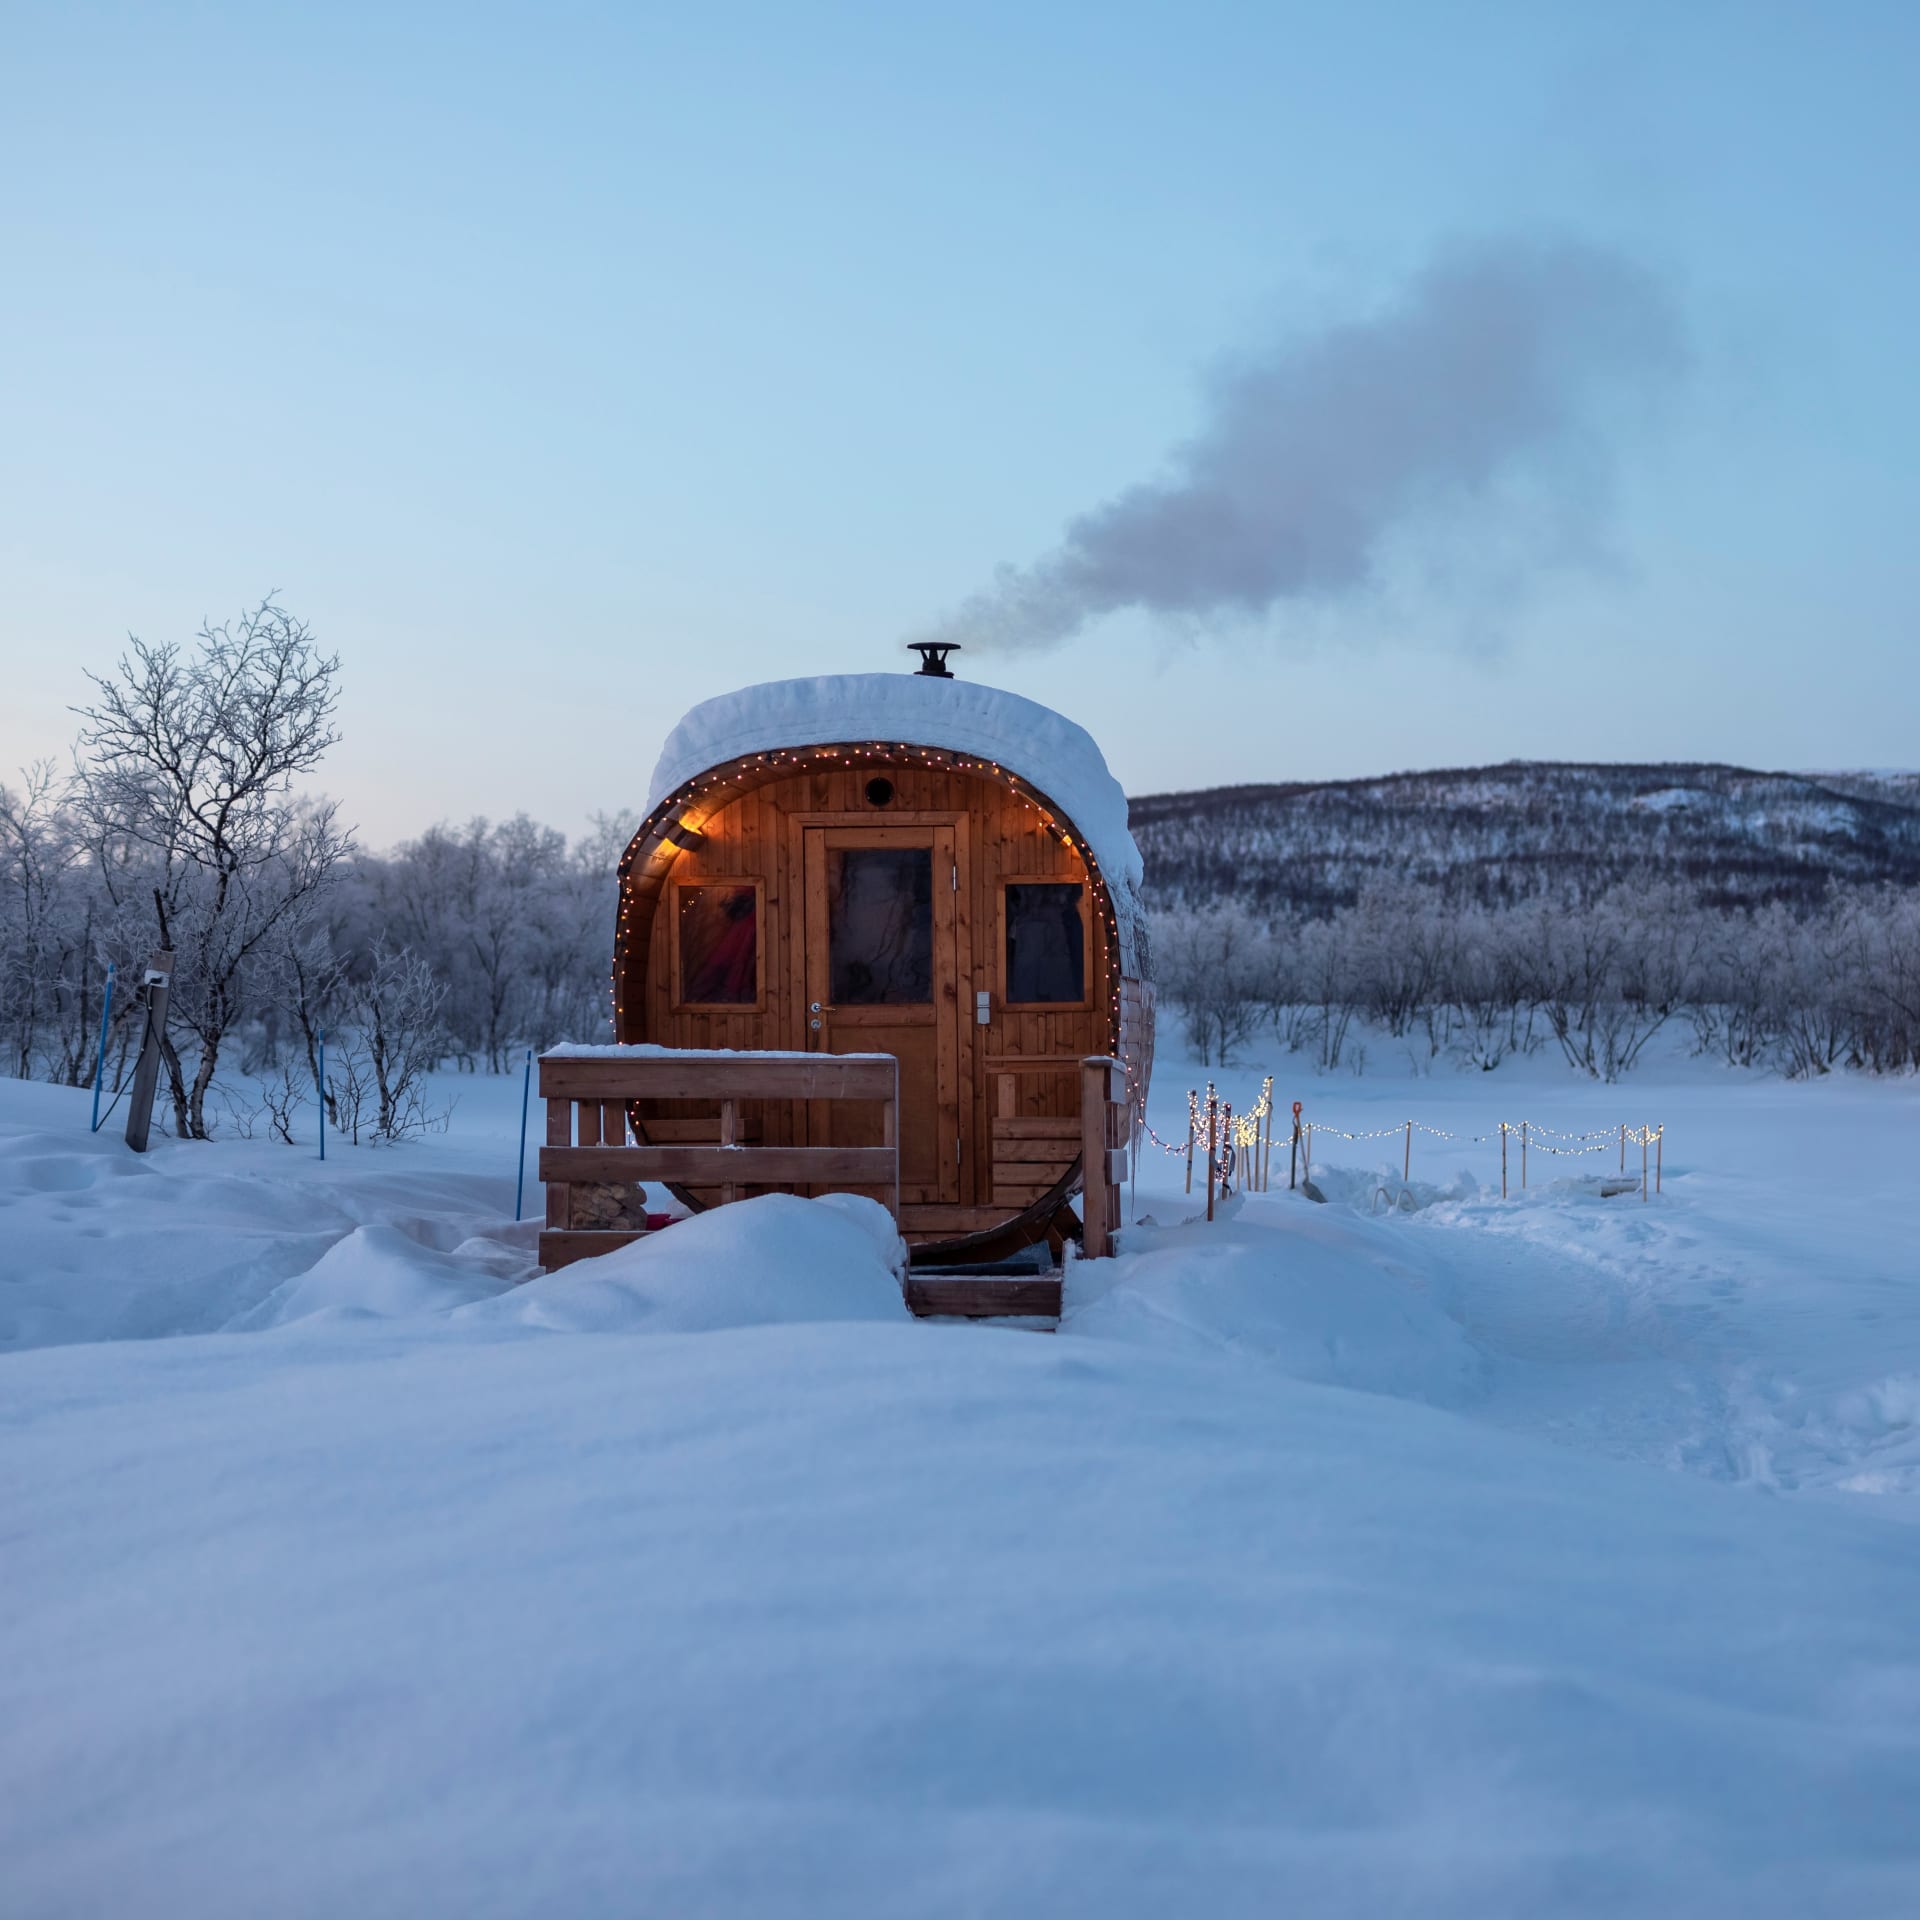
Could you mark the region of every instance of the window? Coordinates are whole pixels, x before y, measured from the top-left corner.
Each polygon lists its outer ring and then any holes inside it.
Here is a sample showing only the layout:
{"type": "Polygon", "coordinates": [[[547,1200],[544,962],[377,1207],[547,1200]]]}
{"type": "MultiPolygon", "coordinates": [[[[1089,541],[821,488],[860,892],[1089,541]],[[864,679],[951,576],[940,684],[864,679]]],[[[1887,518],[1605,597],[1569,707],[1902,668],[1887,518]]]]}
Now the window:
{"type": "Polygon", "coordinates": [[[758,938],[759,884],[749,881],[681,885],[676,889],[679,986],[678,1001],[685,1006],[756,1006],[760,997],[758,938]]]}
{"type": "Polygon", "coordinates": [[[868,847],[828,848],[827,870],[830,992],[835,1006],[926,1004],[933,999],[932,851],[928,848],[868,847]]]}
{"type": "Polygon", "coordinates": [[[1005,961],[1005,1000],[1009,1005],[1084,1004],[1086,998],[1084,888],[1080,883],[1010,882],[1004,887],[1005,961]]]}

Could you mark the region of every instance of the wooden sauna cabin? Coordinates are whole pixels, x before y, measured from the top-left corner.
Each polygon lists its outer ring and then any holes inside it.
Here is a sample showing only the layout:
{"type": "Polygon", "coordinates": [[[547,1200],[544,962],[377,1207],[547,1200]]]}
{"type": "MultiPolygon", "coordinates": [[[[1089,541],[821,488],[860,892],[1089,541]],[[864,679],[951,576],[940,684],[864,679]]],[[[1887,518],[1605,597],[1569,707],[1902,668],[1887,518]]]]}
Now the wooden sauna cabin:
{"type": "MultiPolygon", "coordinates": [[[[1124,1062],[1131,1112],[1141,1115],[1152,1057],[1153,1005],[1139,856],[1127,827],[1126,800],[1091,738],[1071,721],[1031,701],[944,672],[944,649],[924,649],[921,671],[798,679],[753,687],[696,706],[669,738],[654,776],[645,819],[624,856],[613,981],[616,1039],[677,1047],[887,1053],[898,1057],[901,1228],[918,1264],[992,1259],[1079,1231],[1082,1059],[1104,1053],[1124,1062]]],[[[879,1145],[881,1116],[857,1105],[764,1100],[738,1110],[741,1145],[879,1145]]],[[[654,1101],[629,1107],[637,1138],[653,1145],[718,1141],[718,1104],[654,1101]]],[[[674,1190],[693,1208],[718,1203],[718,1189],[674,1190]]]]}

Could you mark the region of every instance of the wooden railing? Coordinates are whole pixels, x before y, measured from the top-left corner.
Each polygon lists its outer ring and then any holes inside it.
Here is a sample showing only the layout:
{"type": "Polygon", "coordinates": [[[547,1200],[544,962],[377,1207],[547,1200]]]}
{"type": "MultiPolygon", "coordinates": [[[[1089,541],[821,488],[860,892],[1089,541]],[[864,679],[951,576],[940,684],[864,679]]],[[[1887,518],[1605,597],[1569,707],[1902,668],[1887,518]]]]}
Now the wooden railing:
{"type": "Polygon", "coordinates": [[[546,1185],[546,1227],[539,1239],[539,1263],[549,1271],[640,1238],[645,1228],[575,1228],[570,1189],[576,1185],[632,1186],[644,1180],[720,1188],[723,1203],[745,1186],[859,1187],[881,1189],[899,1218],[898,1063],[891,1055],[806,1055],[636,1048],[630,1052],[556,1053],[540,1057],[539,1093],[546,1105],[546,1143],[539,1154],[539,1176],[546,1185]],[[882,1106],[881,1145],[868,1147],[738,1144],[740,1102],[768,1100],[866,1101],[882,1106]],[[628,1101],[687,1100],[719,1103],[719,1141],[714,1144],[628,1144],[628,1101]]]}

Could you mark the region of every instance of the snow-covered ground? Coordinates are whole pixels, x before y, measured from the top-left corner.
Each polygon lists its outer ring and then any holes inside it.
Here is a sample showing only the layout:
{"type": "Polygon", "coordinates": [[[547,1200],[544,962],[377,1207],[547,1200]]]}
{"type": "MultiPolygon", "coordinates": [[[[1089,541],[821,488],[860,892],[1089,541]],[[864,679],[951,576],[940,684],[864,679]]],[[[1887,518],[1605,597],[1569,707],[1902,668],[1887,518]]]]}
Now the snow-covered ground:
{"type": "MultiPolygon", "coordinates": [[[[463,1080],[449,1134],[394,1151],[161,1143],[143,1161],[87,1129],[85,1095],[0,1081],[0,1911],[12,1914],[1912,1915],[1920,1906],[1920,1269],[1912,1250],[1920,1086],[1852,1080],[1797,1086],[1670,1060],[1614,1089],[1569,1080],[1541,1059],[1491,1075],[1315,1077],[1281,1059],[1277,1094],[1307,1104],[1324,1207],[1277,1190],[1197,1223],[1176,1160],[1148,1155],[1126,1255],[1072,1270],[1058,1334],[908,1321],[867,1209],[754,1201],[530,1285],[534,1228],[511,1222],[518,1081],[463,1080]],[[1330,1139],[1409,1118],[1465,1135],[1524,1118],[1567,1132],[1663,1121],[1667,1192],[1652,1204],[1595,1190],[1618,1156],[1532,1160],[1528,1191],[1500,1201],[1498,1147],[1416,1135],[1410,1184],[1397,1142],[1330,1139]]],[[[1172,1135],[1197,1072],[1163,1060],[1152,1118],[1172,1135]]],[[[1243,1102],[1258,1063],[1217,1076],[1243,1102]]]]}

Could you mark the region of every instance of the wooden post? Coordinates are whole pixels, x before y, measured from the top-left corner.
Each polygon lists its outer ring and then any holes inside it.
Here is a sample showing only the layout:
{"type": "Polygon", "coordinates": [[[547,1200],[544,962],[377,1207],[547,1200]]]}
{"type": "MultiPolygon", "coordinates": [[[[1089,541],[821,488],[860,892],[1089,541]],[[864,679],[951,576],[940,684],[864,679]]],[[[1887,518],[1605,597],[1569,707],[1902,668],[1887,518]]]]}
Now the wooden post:
{"type": "Polygon", "coordinates": [[[1626,1167],[1626,1138],[1627,1130],[1624,1121],[1620,1126],[1620,1170],[1623,1175],[1626,1167]]]}
{"type": "Polygon", "coordinates": [[[901,1183],[899,1166],[898,1131],[899,1067],[897,1056],[894,1061],[892,1094],[884,1106],[882,1123],[883,1145],[893,1149],[892,1212],[897,1230],[901,1216],[901,1183]]]}
{"type": "Polygon", "coordinates": [[[1403,1161],[1403,1182],[1410,1180],[1411,1121],[1406,1122],[1405,1137],[1405,1147],[1403,1161]]]}
{"type": "Polygon", "coordinates": [[[1290,1161],[1289,1190],[1295,1190],[1297,1182],[1297,1166],[1301,1135],[1301,1103],[1296,1101],[1292,1107],[1293,1125],[1290,1141],[1290,1161]]]}
{"type": "Polygon", "coordinates": [[[1269,1090],[1267,1110],[1262,1120],[1262,1139],[1260,1153],[1260,1191],[1269,1191],[1271,1168],[1272,1146],[1273,1109],[1269,1090]]]}
{"type": "Polygon", "coordinates": [[[1197,1090],[1190,1090],[1188,1110],[1189,1114],[1189,1137],[1186,1160],[1186,1192],[1190,1195],[1193,1188],[1193,1167],[1196,1138],[1196,1125],[1195,1121],[1197,1090]]]}
{"type": "Polygon", "coordinates": [[[1521,1180],[1523,1191],[1527,1188],[1527,1155],[1529,1127],[1530,1123],[1523,1122],[1521,1128],[1521,1180]]]}
{"type": "Polygon", "coordinates": [[[1663,1191],[1662,1174],[1664,1127],[1660,1127],[1655,1137],[1655,1191],[1658,1195],[1663,1191]]]}
{"type": "Polygon", "coordinates": [[[1215,1218],[1215,1143],[1218,1137],[1217,1120],[1217,1098],[1210,1086],[1207,1107],[1207,1171],[1206,1218],[1210,1222],[1215,1218]]]}
{"type": "Polygon", "coordinates": [[[1311,1140],[1313,1128],[1312,1123],[1306,1123],[1304,1141],[1302,1177],[1303,1182],[1310,1182],[1311,1168],[1311,1140]]]}
{"type": "Polygon", "coordinates": [[[1647,1131],[1643,1128],[1641,1132],[1642,1156],[1643,1161],[1642,1174],[1643,1204],[1648,1199],[1648,1146],[1647,1131]]]}
{"type": "Polygon", "coordinates": [[[1508,1198],[1508,1125],[1503,1120],[1500,1124],[1502,1179],[1502,1199],[1508,1198]]]}
{"type": "MultiPolygon", "coordinates": [[[[573,1143],[573,1102],[571,1097],[548,1096],[545,1100],[546,1112],[546,1142],[549,1147],[570,1147],[573,1143]]],[[[545,1185],[545,1222],[550,1232],[571,1229],[570,1185],[549,1180],[545,1185]]]]}
{"type": "Polygon", "coordinates": [[[154,950],[150,956],[144,984],[147,1010],[142,1047],[129,1093],[129,1109],[125,1132],[126,1144],[136,1153],[147,1150],[168,1009],[174,954],[167,950],[154,950]]]}
{"type": "MultiPolygon", "coordinates": [[[[719,1143],[724,1149],[738,1146],[738,1101],[732,1098],[724,1098],[720,1106],[719,1143]]],[[[728,1204],[738,1200],[738,1183],[727,1181],[721,1185],[721,1204],[728,1204]]]]}
{"type": "Polygon", "coordinates": [[[1227,1102],[1223,1108],[1222,1137],[1224,1144],[1221,1189],[1222,1199],[1230,1192],[1227,1175],[1230,1164],[1235,1175],[1239,1175],[1238,1157],[1234,1137],[1231,1102],[1227,1102]]]}
{"type": "Polygon", "coordinates": [[[1117,1200],[1110,1174],[1108,1113],[1113,1062],[1105,1057],[1089,1057],[1082,1060],[1081,1085],[1084,1231],[1083,1252],[1088,1259],[1109,1257],[1113,1252],[1112,1235],[1117,1200]]]}

